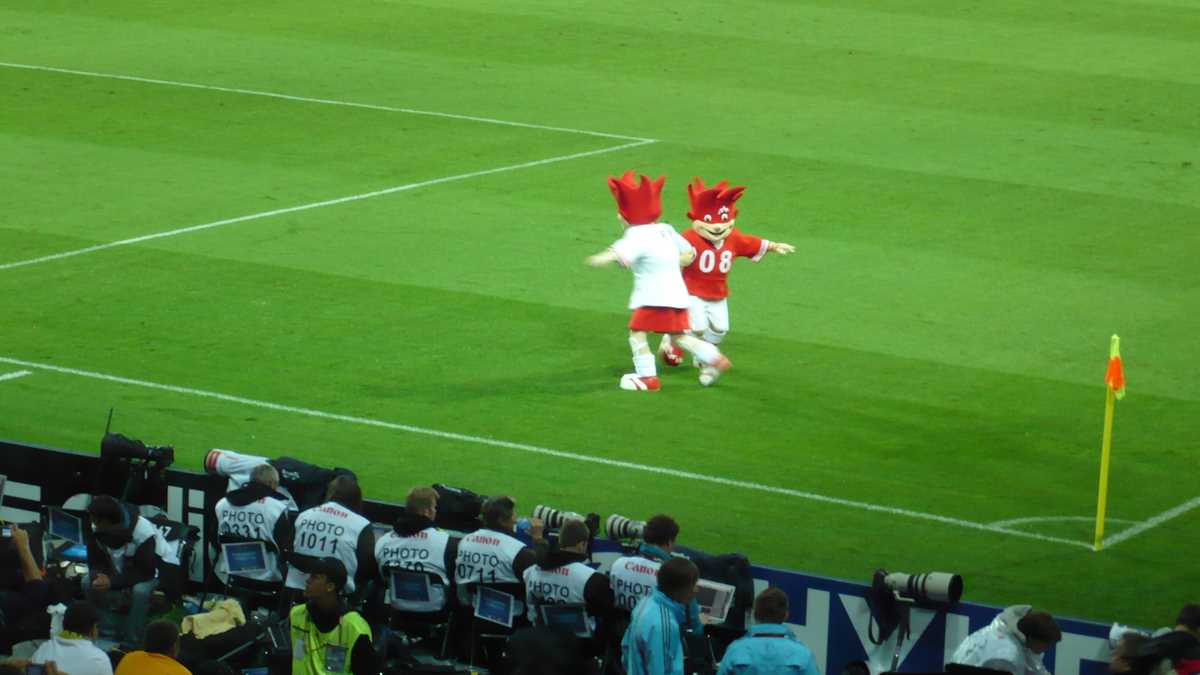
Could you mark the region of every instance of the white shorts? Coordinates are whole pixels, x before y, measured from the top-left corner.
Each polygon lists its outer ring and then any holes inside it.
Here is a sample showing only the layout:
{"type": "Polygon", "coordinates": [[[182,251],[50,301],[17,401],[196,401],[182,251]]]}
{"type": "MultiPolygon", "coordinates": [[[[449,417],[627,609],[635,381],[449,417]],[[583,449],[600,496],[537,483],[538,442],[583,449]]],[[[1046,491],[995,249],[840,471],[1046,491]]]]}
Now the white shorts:
{"type": "Polygon", "coordinates": [[[692,330],[701,333],[709,331],[719,334],[723,334],[729,331],[729,319],[727,303],[727,299],[715,300],[708,300],[694,296],[689,296],[688,314],[692,330]]]}

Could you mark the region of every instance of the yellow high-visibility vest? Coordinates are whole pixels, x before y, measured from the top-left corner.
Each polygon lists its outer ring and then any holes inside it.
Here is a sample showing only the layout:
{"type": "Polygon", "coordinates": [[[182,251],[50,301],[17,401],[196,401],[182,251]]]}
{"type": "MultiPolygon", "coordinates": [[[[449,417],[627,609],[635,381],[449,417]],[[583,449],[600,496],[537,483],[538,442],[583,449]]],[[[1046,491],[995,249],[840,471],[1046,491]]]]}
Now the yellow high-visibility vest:
{"type": "Polygon", "coordinates": [[[324,675],[331,672],[351,673],[351,652],[359,637],[365,635],[370,639],[372,635],[370,627],[362,616],[356,612],[349,612],[342,616],[337,627],[329,632],[323,634],[311,620],[306,605],[302,604],[292,608],[290,615],[292,650],[292,675],[324,675]],[[340,669],[327,671],[327,655],[341,649],[344,656],[340,669]]]}

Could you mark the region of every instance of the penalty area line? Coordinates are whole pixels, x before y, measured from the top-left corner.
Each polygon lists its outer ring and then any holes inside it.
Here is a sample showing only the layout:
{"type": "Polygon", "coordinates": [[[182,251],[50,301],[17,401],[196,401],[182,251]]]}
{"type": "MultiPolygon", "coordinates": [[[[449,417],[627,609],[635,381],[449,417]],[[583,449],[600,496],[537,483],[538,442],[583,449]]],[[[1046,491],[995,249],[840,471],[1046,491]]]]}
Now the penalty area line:
{"type": "Polygon", "coordinates": [[[254,407],[324,419],[500,448],[582,462],[766,493],[775,494],[867,511],[927,521],[981,531],[1090,549],[1090,543],[1032,533],[934,514],[846,499],[759,483],[589,455],[533,445],[342,414],[258,400],[227,394],[174,385],[157,383],[101,373],[4,357],[0,357],[0,362],[28,368],[212,399],[254,407]]]}
{"type": "Polygon", "coordinates": [[[12,380],[31,375],[34,374],[30,371],[26,370],[21,370],[19,371],[12,372],[5,374],[0,374],[0,382],[5,381],[12,380]]]}
{"type": "Polygon", "coordinates": [[[321,201],[261,212],[100,244],[29,259],[0,264],[0,271],[18,268],[87,254],[113,248],[137,244],[148,241],[201,231],[227,225],[364,200],[420,188],[567,161],[619,151],[657,142],[652,140],[641,140],[636,142],[605,148],[449,176],[321,201]]]}

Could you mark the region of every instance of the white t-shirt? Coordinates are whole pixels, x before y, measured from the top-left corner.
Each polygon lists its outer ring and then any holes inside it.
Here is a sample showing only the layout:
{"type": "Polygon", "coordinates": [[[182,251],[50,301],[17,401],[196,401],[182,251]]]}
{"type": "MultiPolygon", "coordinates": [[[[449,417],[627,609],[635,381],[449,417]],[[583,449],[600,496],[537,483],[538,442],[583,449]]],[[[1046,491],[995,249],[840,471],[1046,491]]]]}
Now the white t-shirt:
{"type": "Polygon", "coordinates": [[[616,255],[621,265],[633,269],[634,283],[628,308],[653,307],[684,308],[688,306],[688,292],[683,280],[680,264],[680,254],[695,250],[671,225],[663,223],[627,226],[623,237],[609,247],[616,255]]]}
{"type": "Polygon", "coordinates": [[[59,670],[70,675],[113,675],[110,658],[88,639],[65,639],[57,635],[53,639],[42,644],[30,659],[33,664],[44,664],[53,660],[59,670]]]}

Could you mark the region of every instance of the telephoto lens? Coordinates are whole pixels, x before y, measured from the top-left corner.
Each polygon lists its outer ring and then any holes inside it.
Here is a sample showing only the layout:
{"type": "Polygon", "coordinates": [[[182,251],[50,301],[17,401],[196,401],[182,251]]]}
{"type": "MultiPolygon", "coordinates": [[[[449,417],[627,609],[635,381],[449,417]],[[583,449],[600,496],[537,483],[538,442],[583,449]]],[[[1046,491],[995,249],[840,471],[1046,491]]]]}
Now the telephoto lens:
{"type": "Polygon", "coordinates": [[[567,511],[563,511],[544,505],[538,505],[533,508],[532,517],[537,518],[542,520],[546,528],[551,529],[560,529],[565,522],[569,520],[574,520],[585,521],[584,515],[567,511]]]}
{"type": "Polygon", "coordinates": [[[643,531],[646,523],[642,521],[636,521],[620,515],[613,514],[607,519],[605,528],[610,539],[616,540],[627,539],[637,539],[642,537],[643,531]]]}

